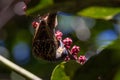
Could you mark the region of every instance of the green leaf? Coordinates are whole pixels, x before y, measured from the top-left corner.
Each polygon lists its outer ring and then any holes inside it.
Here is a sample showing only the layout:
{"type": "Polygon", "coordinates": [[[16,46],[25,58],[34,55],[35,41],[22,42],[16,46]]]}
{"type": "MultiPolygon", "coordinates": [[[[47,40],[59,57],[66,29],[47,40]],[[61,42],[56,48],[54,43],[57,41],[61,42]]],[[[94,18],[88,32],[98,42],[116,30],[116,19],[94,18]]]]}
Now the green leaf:
{"type": "Polygon", "coordinates": [[[71,80],[74,75],[74,74],[76,71],[81,65],[79,64],[75,61],[72,61],[72,60],[68,62],[62,62],[61,64],[57,65],[52,74],[51,79],[52,80],[71,80]]]}
{"type": "Polygon", "coordinates": [[[87,61],[86,64],[85,64],[80,68],[78,70],[74,75],[73,80],[81,80],[79,79],[84,80],[113,80],[114,77],[116,73],[120,68],[119,65],[120,67],[120,53],[119,55],[120,50],[120,46],[117,45],[120,45],[120,41],[118,39],[116,42],[108,47],[99,54],[94,56],[87,61]]]}
{"type": "Polygon", "coordinates": [[[67,76],[64,70],[65,68],[64,64],[66,64],[64,62],[62,63],[58,65],[57,65],[52,74],[51,79],[52,80],[70,80],[69,76],[67,76]]]}
{"type": "Polygon", "coordinates": [[[35,13],[41,9],[42,9],[49,6],[53,4],[53,0],[40,0],[39,4],[32,8],[27,10],[26,13],[27,15],[35,13]]]}
{"type": "Polygon", "coordinates": [[[89,7],[82,10],[83,11],[78,12],[78,16],[79,15],[85,16],[98,19],[111,19],[115,14],[120,13],[120,8],[110,7],[104,7],[92,6],[94,7],[89,7]]]}
{"type": "Polygon", "coordinates": [[[120,69],[119,69],[114,78],[114,80],[120,80],[120,69]]]}

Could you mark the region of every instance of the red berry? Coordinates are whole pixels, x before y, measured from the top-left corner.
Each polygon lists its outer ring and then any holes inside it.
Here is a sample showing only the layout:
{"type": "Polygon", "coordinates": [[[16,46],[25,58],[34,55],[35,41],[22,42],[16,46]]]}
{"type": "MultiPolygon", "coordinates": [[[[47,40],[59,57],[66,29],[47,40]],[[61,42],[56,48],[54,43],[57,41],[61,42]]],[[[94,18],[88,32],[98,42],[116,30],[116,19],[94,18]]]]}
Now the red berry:
{"type": "Polygon", "coordinates": [[[65,61],[69,61],[70,59],[69,55],[68,57],[67,55],[64,60],[65,61]]]}
{"type": "Polygon", "coordinates": [[[64,39],[63,42],[66,48],[69,49],[72,43],[72,39],[67,37],[67,38],[64,39]]]}
{"type": "Polygon", "coordinates": [[[62,38],[63,33],[58,30],[58,31],[55,32],[55,37],[56,35],[57,40],[61,40],[62,38]]]}
{"type": "Polygon", "coordinates": [[[72,46],[66,46],[68,45],[64,46],[68,49],[72,46]]]}
{"type": "Polygon", "coordinates": [[[78,63],[83,64],[85,63],[87,59],[86,58],[86,57],[81,55],[80,57],[79,55],[78,62],[78,63]]]}
{"type": "Polygon", "coordinates": [[[79,53],[80,49],[80,48],[81,47],[74,45],[71,50],[71,54],[73,55],[77,55],[79,53]]]}
{"type": "Polygon", "coordinates": [[[35,28],[39,26],[39,23],[35,21],[33,21],[32,24],[33,28],[35,28]]]}

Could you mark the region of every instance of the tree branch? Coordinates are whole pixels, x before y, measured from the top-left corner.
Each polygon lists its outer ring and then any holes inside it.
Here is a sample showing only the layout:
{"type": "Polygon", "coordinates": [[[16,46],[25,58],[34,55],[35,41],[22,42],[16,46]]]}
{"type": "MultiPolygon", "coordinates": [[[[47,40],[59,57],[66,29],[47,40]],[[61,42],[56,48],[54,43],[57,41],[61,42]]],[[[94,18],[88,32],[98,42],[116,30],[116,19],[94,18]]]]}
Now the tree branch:
{"type": "Polygon", "coordinates": [[[35,75],[26,70],[21,67],[17,65],[5,58],[1,55],[0,56],[0,62],[1,62],[5,65],[17,72],[22,75],[32,80],[43,80],[41,79],[35,75]]]}

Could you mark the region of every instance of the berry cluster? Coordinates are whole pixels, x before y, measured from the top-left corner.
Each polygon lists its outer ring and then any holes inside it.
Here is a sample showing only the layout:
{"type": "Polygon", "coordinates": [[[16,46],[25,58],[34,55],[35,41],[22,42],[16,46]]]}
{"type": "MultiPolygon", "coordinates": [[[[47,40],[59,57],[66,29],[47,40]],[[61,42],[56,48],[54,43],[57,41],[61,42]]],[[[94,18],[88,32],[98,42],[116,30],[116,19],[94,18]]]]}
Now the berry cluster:
{"type": "Polygon", "coordinates": [[[67,51],[69,51],[69,54],[65,57],[65,59],[64,59],[65,61],[69,61],[70,59],[76,60],[78,63],[83,64],[86,62],[86,57],[84,55],[81,55],[78,57],[78,54],[80,50],[80,47],[75,45],[71,48],[71,46],[73,41],[72,40],[71,38],[68,38],[68,37],[63,40],[62,40],[62,35],[64,34],[61,32],[60,31],[57,31],[55,32],[55,36],[57,40],[61,40],[63,42],[64,46],[67,49],[67,51]],[[71,48],[71,49],[70,48],[71,48]]]}
{"type": "MultiPolygon", "coordinates": [[[[80,55],[78,58],[78,54],[80,51],[80,47],[75,45],[71,48],[72,43],[73,43],[72,39],[68,37],[62,40],[63,33],[61,31],[57,30],[55,33],[55,36],[58,41],[63,41],[61,42],[65,45],[64,46],[67,50],[69,54],[66,56],[64,60],[67,61],[71,60],[69,59],[76,60],[76,62],[81,63],[79,64],[84,64],[86,61],[86,57],[84,55],[80,55]]],[[[38,22],[34,21],[32,23],[33,28],[35,28],[39,26],[40,24],[38,22]]]]}

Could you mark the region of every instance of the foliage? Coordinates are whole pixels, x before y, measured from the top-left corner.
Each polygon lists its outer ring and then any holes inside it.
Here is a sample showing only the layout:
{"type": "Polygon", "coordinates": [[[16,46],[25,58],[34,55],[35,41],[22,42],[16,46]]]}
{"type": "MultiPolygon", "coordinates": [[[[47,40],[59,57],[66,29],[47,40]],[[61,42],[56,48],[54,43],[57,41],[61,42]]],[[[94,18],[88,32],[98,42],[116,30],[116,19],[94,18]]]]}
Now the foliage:
{"type": "MultiPolygon", "coordinates": [[[[7,35],[6,39],[5,40],[5,45],[8,50],[11,54],[9,54],[9,59],[21,66],[27,70],[38,76],[44,80],[50,80],[48,79],[55,80],[120,80],[120,49],[119,44],[120,46],[119,33],[120,33],[118,28],[116,29],[115,25],[120,26],[118,17],[116,20],[115,15],[119,13],[120,13],[120,7],[118,4],[120,1],[109,0],[110,1],[104,0],[91,0],[93,1],[88,0],[84,1],[72,0],[63,0],[59,1],[55,0],[31,0],[27,5],[26,15],[22,16],[15,15],[14,18],[13,18],[6,23],[2,29],[6,31],[7,35]],[[53,12],[56,11],[62,11],[67,13],[61,13],[62,17],[66,17],[66,20],[59,18],[58,25],[62,19],[64,23],[67,19],[67,17],[69,17],[68,21],[69,25],[67,23],[63,25],[65,26],[69,26],[73,23],[78,24],[74,19],[81,17],[86,19],[85,20],[91,19],[95,20],[95,22],[93,26],[89,28],[88,28],[91,34],[90,38],[89,39],[84,41],[77,38],[74,28],[73,31],[68,31],[70,32],[66,33],[65,37],[68,36],[72,38],[74,43],[72,43],[81,47],[79,55],[86,55],[86,57],[88,52],[90,52],[91,53],[86,63],[82,65],[78,63],[75,61],[71,60],[67,62],[62,61],[54,62],[45,62],[41,60],[37,60],[33,57],[32,53],[31,48],[33,33],[30,25],[33,20],[38,14],[42,15],[48,12],[53,12]],[[28,61],[23,59],[21,62],[25,62],[27,63],[21,64],[19,64],[14,57],[13,50],[14,46],[18,44],[20,41],[25,42],[29,45],[31,54],[29,56],[28,61]],[[99,34],[107,30],[113,30],[115,33],[117,37],[115,40],[109,39],[106,41],[111,41],[111,43],[104,46],[99,46],[99,42],[104,42],[105,37],[103,35],[102,40],[96,40],[99,35],[99,34]],[[111,2],[113,1],[113,5],[111,2]]],[[[2,74],[10,78],[11,73],[12,71],[7,67],[0,63],[0,77],[4,79],[1,75],[2,74]]],[[[113,37],[110,34],[109,37],[113,37]]],[[[18,50],[19,53],[22,50],[18,50]]],[[[89,21],[88,21],[89,23],[93,23],[89,21]]],[[[88,25],[87,21],[86,23],[86,25],[88,25]]],[[[0,37],[2,38],[1,34],[0,37]]]]}

